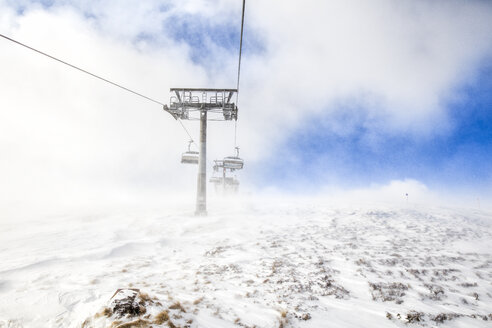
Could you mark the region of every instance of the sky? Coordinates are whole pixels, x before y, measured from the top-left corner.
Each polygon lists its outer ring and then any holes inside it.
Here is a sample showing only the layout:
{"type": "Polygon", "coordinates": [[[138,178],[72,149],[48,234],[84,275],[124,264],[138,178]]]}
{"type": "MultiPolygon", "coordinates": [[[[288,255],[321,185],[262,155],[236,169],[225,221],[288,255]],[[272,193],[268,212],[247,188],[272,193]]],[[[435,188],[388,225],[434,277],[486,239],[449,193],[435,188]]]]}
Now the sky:
{"type": "MultiPolygon", "coordinates": [[[[395,193],[401,196],[409,191],[465,194],[473,199],[492,196],[492,2],[481,0],[394,1],[390,0],[297,1],[273,1],[247,0],[237,128],[237,139],[246,167],[239,175],[244,191],[251,193],[266,190],[295,194],[322,193],[336,190],[396,188],[395,193]]],[[[157,105],[91,78],[1,39],[0,116],[0,194],[7,209],[34,203],[81,202],[91,203],[112,197],[128,201],[139,197],[159,199],[178,192],[194,194],[197,168],[180,166],[179,156],[186,149],[188,137],[177,122],[157,105]]],[[[129,0],[109,2],[72,0],[48,1],[22,1],[0,0],[0,33],[13,38],[163,102],[169,101],[169,87],[235,87],[242,0],[129,0]]],[[[209,126],[209,160],[233,154],[234,149],[234,123],[212,122],[209,126]]],[[[197,122],[183,122],[195,138],[199,135],[197,122]]]]}

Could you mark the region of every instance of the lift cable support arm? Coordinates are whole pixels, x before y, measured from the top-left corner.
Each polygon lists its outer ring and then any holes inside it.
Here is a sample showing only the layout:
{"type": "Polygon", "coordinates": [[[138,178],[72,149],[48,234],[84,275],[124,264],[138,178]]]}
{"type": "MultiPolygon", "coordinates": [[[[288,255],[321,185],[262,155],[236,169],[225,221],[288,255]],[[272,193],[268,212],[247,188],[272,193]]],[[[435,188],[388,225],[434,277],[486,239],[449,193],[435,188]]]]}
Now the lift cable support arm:
{"type": "Polygon", "coordinates": [[[200,119],[191,115],[204,110],[213,114],[223,114],[221,119],[210,117],[209,120],[236,120],[238,108],[236,104],[231,102],[234,94],[237,93],[237,89],[217,88],[171,88],[170,90],[171,94],[169,107],[165,105],[164,107],[175,119],[190,120],[200,119]]]}

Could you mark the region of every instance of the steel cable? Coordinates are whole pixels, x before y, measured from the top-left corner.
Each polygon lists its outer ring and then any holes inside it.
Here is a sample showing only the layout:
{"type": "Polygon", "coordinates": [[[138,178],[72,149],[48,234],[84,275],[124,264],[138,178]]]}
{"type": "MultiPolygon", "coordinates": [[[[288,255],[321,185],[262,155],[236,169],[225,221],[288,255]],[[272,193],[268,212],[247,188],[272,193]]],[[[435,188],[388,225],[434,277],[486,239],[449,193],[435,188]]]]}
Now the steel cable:
{"type": "MultiPolygon", "coordinates": [[[[240,72],[241,64],[242,50],[243,36],[244,26],[245,6],[245,0],[243,0],[242,12],[241,25],[240,41],[239,56],[238,66],[237,81],[237,85],[236,90],[237,88],[236,97],[236,108],[238,105],[239,88],[240,80],[240,72]]],[[[234,146],[236,149],[237,145],[237,116],[236,116],[234,128],[234,146]]]]}
{"type": "MultiPolygon", "coordinates": [[[[70,67],[98,79],[117,87],[122,89],[133,94],[160,105],[165,107],[165,104],[157,100],[153,99],[138,92],[132,90],[119,84],[114,82],[81,68],[46,53],[29,46],[19,41],[15,40],[0,33],[0,37],[17,44],[30,50],[47,57],[70,67]]],[[[195,143],[189,132],[184,125],[180,119],[177,120],[190,138],[193,143],[195,143]]]]}

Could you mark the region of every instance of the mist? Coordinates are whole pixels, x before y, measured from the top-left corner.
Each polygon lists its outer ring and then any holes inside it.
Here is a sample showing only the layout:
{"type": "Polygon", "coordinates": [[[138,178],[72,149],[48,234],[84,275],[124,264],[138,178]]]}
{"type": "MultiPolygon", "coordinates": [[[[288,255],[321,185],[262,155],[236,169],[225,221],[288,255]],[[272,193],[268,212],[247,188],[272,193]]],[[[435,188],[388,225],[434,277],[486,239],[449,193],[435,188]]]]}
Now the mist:
{"type": "MultiPolygon", "coordinates": [[[[337,136],[357,136],[366,147],[377,150],[386,145],[380,141],[403,135],[423,143],[452,134],[455,124],[446,105],[461,95],[453,91],[472,82],[492,52],[492,7],[484,1],[446,1],[401,3],[379,1],[369,4],[357,1],[322,3],[308,1],[300,8],[287,1],[280,6],[270,2],[252,1],[248,4],[237,138],[247,168],[240,173],[243,192],[247,194],[279,190],[290,194],[368,188],[416,178],[398,170],[391,176],[366,176],[357,183],[345,168],[351,165],[342,143],[325,145],[330,152],[316,150],[313,158],[320,163],[303,181],[298,179],[291,162],[299,163],[299,168],[312,159],[291,149],[285,141],[307,132],[307,138],[317,138],[308,131],[324,130],[337,136]],[[270,170],[283,170],[287,176],[269,180],[270,170]],[[351,114],[341,119],[337,113],[346,108],[351,103],[351,114]],[[316,117],[323,117],[323,125],[310,124],[316,117]],[[318,181],[316,189],[306,183],[306,179],[318,181]],[[294,17],[287,26],[282,23],[287,17],[294,17]],[[346,155],[347,161],[333,161],[346,155]]],[[[2,40],[1,118],[0,161],[2,210],[43,204],[47,205],[104,203],[111,200],[124,202],[139,199],[160,199],[179,194],[194,199],[196,171],[178,164],[180,155],[186,148],[188,137],[175,120],[157,105],[2,40]]],[[[1,32],[167,104],[170,86],[234,87],[237,67],[237,19],[241,4],[231,1],[188,1],[178,4],[150,1],[143,4],[130,1],[119,7],[91,2],[64,1],[55,3],[1,1],[1,32]]],[[[234,123],[210,123],[208,150],[210,160],[234,153],[234,123]]],[[[184,122],[194,138],[198,138],[198,123],[184,122]]],[[[490,194],[490,174],[477,194],[490,194]]],[[[448,182],[417,181],[439,189],[448,182]]],[[[467,193],[453,186],[454,194],[467,193]]]]}

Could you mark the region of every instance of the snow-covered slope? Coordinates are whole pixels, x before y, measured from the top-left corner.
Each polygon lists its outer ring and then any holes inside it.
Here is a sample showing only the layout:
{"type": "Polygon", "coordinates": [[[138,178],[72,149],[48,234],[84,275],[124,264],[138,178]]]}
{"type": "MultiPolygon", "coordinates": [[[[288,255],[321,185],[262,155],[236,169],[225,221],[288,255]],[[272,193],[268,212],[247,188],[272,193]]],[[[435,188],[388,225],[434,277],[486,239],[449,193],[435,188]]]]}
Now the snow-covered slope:
{"type": "Polygon", "coordinates": [[[490,213],[478,211],[423,207],[415,205],[394,206],[388,205],[345,206],[332,204],[327,200],[315,202],[262,202],[246,201],[231,208],[217,203],[211,203],[209,217],[194,217],[189,209],[184,211],[177,205],[172,209],[110,211],[87,214],[83,213],[17,220],[5,218],[0,221],[0,327],[78,327],[103,309],[118,288],[136,287],[165,305],[180,302],[184,315],[170,311],[170,318],[177,326],[204,327],[394,327],[411,325],[461,327],[490,327],[492,323],[492,217],[490,213]]]}

